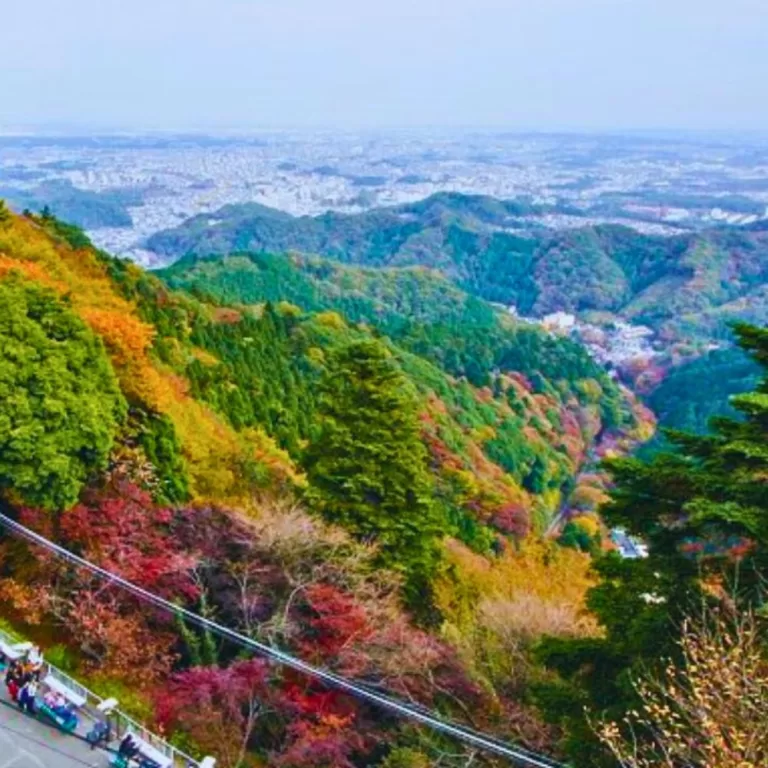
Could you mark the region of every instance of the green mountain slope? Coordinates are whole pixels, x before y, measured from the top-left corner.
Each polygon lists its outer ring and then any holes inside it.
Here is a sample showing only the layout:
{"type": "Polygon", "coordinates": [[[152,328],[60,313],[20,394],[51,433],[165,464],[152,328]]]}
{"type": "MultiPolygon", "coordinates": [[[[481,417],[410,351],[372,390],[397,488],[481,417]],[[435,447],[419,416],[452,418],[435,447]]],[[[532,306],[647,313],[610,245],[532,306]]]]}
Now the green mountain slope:
{"type": "MultiPolygon", "coordinates": [[[[370,211],[359,215],[328,213],[318,217],[296,217],[255,204],[226,206],[214,214],[197,216],[173,230],[156,234],[148,240],[147,248],[167,257],[178,257],[188,253],[203,254],[264,250],[274,252],[297,251],[324,255],[341,261],[376,266],[419,265],[438,269],[467,288],[476,287],[483,298],[502,299],[505,291],[493,289],[492,274],[498,271],[492,260],[494,252],[500,256],[514,250],[523,260],[531,254],[533,242],[524,238],[511,236],[500,229],[520,225],[519,216],[540,213],[545,210],[525,203],[499,201],[492,198],[441,193],[418,203],[370,211]]],[[[525,263],[520,262],[519,275],[526,275],[525,263]]]]}
{"type": "Polygon", "coordinates": [[[540,226],[543,207],[458,194],[439,194],[418,203],[348,216],[336,214],[297,218],[260,206],[228,206],[212,216],[200,216],[150,239],[149,246],[168,258],[192,254],[165,273],[172,283],[245,303],[284,296],[304,307],[339,309],[355,319],[378,324],[405,345],[437,360],[451,373],[468,376],[475,384],[488,383],[486,373],[504,360],[504,343],[486,309],[451,290],[456,285],[469,295],[515,307],[523,315],[541,316],[563,310],[600,325],[620,319],[654,328],[661,358],[654,361],[655,370],[674,379],[652,399],[661,427],[678,427],[682,418],[688,428],[702,428],[706,415],[727,412],[729,396],[744,391],[741,376],[684,399],[679,382],[686,379],[688,364],[715,346],[731,346],[730,324],[736,319],[768,324],[768,230],[763,222],[746,228],[718,228],[671,237],[647,236],[621,226],[586,226],[580,229],[554,232],[540,226]],[[336,266],[297,254],[282,276],[275,257],[254,254],[289,250],[322,254],[339,262],[336,266]],[[451,325],[450,338],[435,333],[414,348],[412,323],[401,316],[432,325],[451,325]],[[217,267],[215,259],[194,259],[194,255],[225,254],[243,249],[253,254],[217,267]],[[663,400],[670,390],[678,407],[666,407],[663,400]],[[341,263],[376,268],[354,271],[341,263]],[[678,380],[676,367],[682,362],[684,367],[678,380]]]}
{"type": "Polygon", "coordinates": [[[438,271],[419,267],[377,269],[353,267],[322,258],[298,254],[284,255],[251,252],[218,257],[184,257],[169,268],[155,272],[174,288],[182,288],[202,297],[208,296],[224,302],[244,304],[287,300],[309,311],[338,310],[353,322],[372,322],[388,331],[402,325],[404,321],[454,323],[488,327],[497,323],[497,314],[491,306],[459,289],[438,271]]]}
{"type": "Polygon", "coordinates": [[[672,237],[648,236],[620,226],[596,226],[557,233],[534,227],[540,208],[486,198],[442,193],[417,203],[352,215],[330,213],[315,217],[295,217],[257,205],[228,206],[212,215],[194,217],[177,228],[154,235],[147,246],[162,256],[178,258],[188,253],[202,255],[252,251],[284,252],[293,250],[327,256],[343,262],[378,267],[416,265],[437,269],[466,291],[491,301],[514,305],[523,314],[543,315],[554,311],[605,312],[653,327],[669,340],[684,341],[726,337],[728,320],[737,317],[757,322],[768,320],[768,233],[761,230],[718,229],[672,237]]]}
{"type": "MultiPolygon", "coordinates": [[[[648,396],[648,404],[656,415],[662,428],[701,434],[709,433],[711,419],[718,417],[736,418],[740,415],[730,402],[731,397],[755,390],[760,380],[760,367],[738,347],[729,347],[712,351],[671,370],[662,383],[648,396]]],[[[662,449],[667,450],[672,447],[660,432],[653,440],[643,446],[640,452],[642,456],[649,456],[662,449]]]]}
{"type": "Polygon", "coordinates": [[[426,436],[437,466],[453,467],[439,482],[452,519],[469,537],[476,535],[478,522],[498,521],[517,509],[501,526],[518,526],[531,518],[542,526],[565,498],[598,435],[632,431],[635,419],[618,387],[580,346],[566,339],[555,339],[534,326],[514,320],[481,300],[468,296],[436,273],[418,268],[358,269],[315,257],[241,254],[220,258],[187,257],[159,275],[170,285],[208,300],[233,302],[242,318],[232,331],[227,325],[192,340],[215,355],[220,364],[209,367],[197,361],[187,371],[194,385],[210,387],[207,397],[236,420],[269,422],[268,417],[255,417],[264,407],[264,390],[257,390],[251,401],[237,381],[237,362],[225,337],[246,327],[249,338],[259,335],[254,323],[263,323],[264,302],[277,302],[278,311],[268,310],[279,333],[262,351],[251,346],[243,363],[251,371],[261,371],[265,381],[273,370],[269,399],[286,397],[297,405],[289,414],[283,406],[271,432],[291,452],[307,437],[315,402],[313,370],[339,338],[386,333],[403,370],[426,399],[426,436]],[[473,490],[462,488],[468,472],[474,473],[473,490]],[[285,363],[274,358],[282,350],[285,363]]]}

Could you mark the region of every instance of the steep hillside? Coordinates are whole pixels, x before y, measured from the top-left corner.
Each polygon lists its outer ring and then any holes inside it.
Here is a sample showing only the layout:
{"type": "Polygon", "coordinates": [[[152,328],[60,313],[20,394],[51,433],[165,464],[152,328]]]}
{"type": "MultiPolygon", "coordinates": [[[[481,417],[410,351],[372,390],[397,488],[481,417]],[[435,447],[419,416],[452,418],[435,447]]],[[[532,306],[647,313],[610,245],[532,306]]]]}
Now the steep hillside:
{"type": "MultiPolygon", "coordinates": [[[[538,674],[530,651],[541,633],[580,637],[595,631],[581,616],[588,564],[582,554],[539,543],[528,533],[551,520],[602,441],[626,440],[634,424],[631,404],[580,347],[521,324],[502,326],[494,313],[445,284],[444,312],[430,310],[393,340],[369,323],[354,323],[323,301],[308,309],[285,301],[227,304],[211,296],[172,290],[158,278],[91,248],[81,232],[49,216],[15,217],[0,205],[0,506],[51,538],[155,592],[315,662],[498,734],[546,750],[556,735],[530,707],[528,689],[538,674]],[[474,342],[451,331],[463,314],[477,318],[474,342]],[[419,352],[419,346],[454,350],[450,359],[419,352]],[[503,338],[503,359],[482,357],[503,338]],[[477,384],[448,368],[475,368],[477,384]],[[512,618],[499,626],[492,605],[512,618]]],[[[54,640],[64,663],[106,691],[128,681],[138,713],[163,727],[194,752],[213,752],[229,767],[243,758],[233,745],[272,765],[307,766],[400,765],[405,754],[417,765],[449,747],[440,740],[404,727],[366,706],[257,661],[242,661],[236,649],[143,609],[132,596],[102,588],[65,563],[54,562],[24,545],[4,542],[0,550],[2,617],[47,646],[54,640]],[[256,724],[240,716],[252,698],[270,704],[256,724]]],[[[371,294],[396,330],[399,298],[369,274],[371,294]]],[[[345,308],[362,320],[371,307],[364,302],[345,308]]],[[[273,265],[279,275],[296,267],[285,259],[273,265]]],[[[328,284],[355,277],[331,271],[328,284]]],[[[394,281],[420,279],[409,271],[394,281]]]]}
{"type": "MultiPolygon", "coordinates": [[[[79,245],[78,232],[66,230],[56,219],[14,219],[3,237],[4,270],[37,278],[67,297],[74,310],[103,339],[130,409],[134,434],[128,440],[172,424],[187,476],[167,482],[169,488],[180,483],[193,496],[242,501],[249,493],[248,477],[256,484],[301,480],[302,451],[316,433],[317,388],[333,349],[389,332],[392,340],[383,338],[401,373],[417,391],[430,453],[451,531],[490,542],[486,534],[468,531],[486,525],[524,533],[534,521],[539,527],[558,509],[598,436],[633,428],[633,415],[616,386],[579,346],[549,336],[534,326],[510,322],[481,302],[418,270],[354,271],[318,261],[298,262],[282,257],[242,257],[226,263],[255,278],[249,282],[239,272],[231,287],[219,290],[216,281],[206,281],[206,298],[168,292],[159,281],[131,265],[100,256],[91,250],[55,245],[48,232],[65,234],[79,245]],[[238,307],[228,308],[217,301],[238,298],[238,307]]],[[[165,277],[194,289],[195,283],[170,274],[165,277]]],[[[215,263],[201,265],[205,269],[221,267],[215,263]]]]}
{"type": "MultiPolygon", "coordinates": [[[[262,255],[242,255],[220,260],[191,260],[159,274],[171,284],[217,300],[236,300],[246,319],[266,301],[288,301],[310,311],[298,313],[278,303],[277,324],[289,340],[297,336],[288,326],[302,328],[302,343],[315,350],[326,348],[340,339],[368,335],[364,327],[349,326],[336,312],[391,336],[397,346],[392,348],[405,372],[426,398],[428,418],[439,426],[430,445],[439,465],[457,463],[479,478],[502,471],[520,489],[546,496],[547,504],[532,504],[508,486],[501,498],[506,509],[528,510],[541,524],[561,501],[595,438],[604,432],[630,430],[634,420],[615,385],[581,349],[567,340],[555,340],[534,327],[510,321],[483,302],[467,296],[437,276],[421,270],[359,270],[316,259],[262,255]],[[472,462],[472,455],[489,464],[472,462]]],[[[313,385],[306,373],[294,365],[302,416],[311,413],[313,385]]],[[[468,504],[475,509],[487,508],[482,492],[468,504]]],[[[296,347],[286,359],[301,361],[301,350],[296,347]]],[[[221,380],[221,369],[209,371],[211,380],[221,380]]],[[[496,519],[499,513],[487,510],[482,514],[496,519]]],[[[220,355],[209,341],[200,343],[220,355]]],[[[298,427],[299,440],[308,436],[298,427]]],[[[291,445],[291,438],[283,437],[283,444],[291,445]]]]}
{"type": "Polygon", "coordinates": [[[436,269],[468,292],[494,302],[514,305],[523,314],[543,315],[557,310],[578,313],[601,312],[651,326],[669,341],[705,341],[728,336],[727,324],[734,316],[759,323],[768,319],[768,235],[759,229],[717,229],[672,237],[647,236],[619,226],[597,226],[555,233],[531,225],[543,209],[479,197],[441,193],[422,202],[353,215],[330,214],[297,218],[256,205],[228,206],[211,215],[197,216],[177,228],[150,237],[149,248],[166,257],[178,258],[189,253],[202,255],[252,251],[283,252],[293,250],[324,255],[345,262],[375,266],[419,265],[436,269]]]}
{"type": "MultiPolygon", "coordinates": [[[[77,244],[83,243],[82,234],[53,220],[36,220],[14,217],[3,225],[0,234],[0,274],[21,282],[26,291],[47,289],[43,299],[56,305],[55,296],[101,339],[130,410],[122,435],[127,444],[137,441],[155,445],[163,453],[182,452],[185,471],[184,483],[193,497],[243,501],[252,494],[252,486],[245,478],[258,475],[268,484],[298,479],[298,473],[290,460],[261,429],[246,437],[237,431],[220,415],[190,395],[189,383],[158,357],[157,350],[163,343],[163,329],[148,322],[146,309],[133,299],[110,276],[111,262],[89,248],[72,248],[66,238],[73,236],[77,244]],[[162,434],[170,428],[174,439],[163,441],[162,434]]],[[[158,464],[176,465],[178,457],[157,455],[158,464]]],[[[129,266],[125,275],[140,282],[143,273],[129,266]]],[[[188,309],[206,315],[212,311],[190,303],[188,309]]],[[[186,318],[179,309],[173,318],[177,321],[186,318]]],[[[184,334],[184,326],[176,324],[175,333],[184,334]]]]}

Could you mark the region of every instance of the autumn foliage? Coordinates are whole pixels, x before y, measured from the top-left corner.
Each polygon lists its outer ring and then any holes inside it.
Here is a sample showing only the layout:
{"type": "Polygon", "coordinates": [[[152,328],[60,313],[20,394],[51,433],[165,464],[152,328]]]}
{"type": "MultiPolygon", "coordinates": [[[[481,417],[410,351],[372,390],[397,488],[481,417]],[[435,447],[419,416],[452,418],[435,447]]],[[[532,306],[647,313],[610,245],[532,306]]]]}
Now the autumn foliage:
{"type": "MultiPolygon", "coordinates": [[[[268,463],[262,474],[262,485],[269,485],[273,469],[278,483],[291,482],[298,476],[290,461],[263,432],[253,431],[256,442],[239,434],[208,407],[191,397],[187,383],[156,357],[154,347],[158,339],[158,327],[144,319],[138,298],[127,298],[125,289],[116,284],[109,262],[90,249],[74,248],[65,240],[50,235],[50,222],[35,218],[12,217],[9,225],[0,229],[0,276],[16,274],[45,285],[67,301],[75,312],[102,340],[109,354],[123,393],[130,403],[170,418],[176,426],[191,476],[191,487],[195,496],[248,503],[252,485],[242,481],[243,468],[268,463]]],[[[124,270],[124,283],[130,285],[146,279],[138,268],[128,265],[124,270]]],[[[173,316],[173,329],[178,333],[188,319],[184,312],[173,313],[173,306],[165,310],[173,316]]]]}
{"type": "MultiPolygon", "coordinates": [[[[605,425],[599,384],[585,377],[564,396],[549,382],[506,370],[490,382],[458,377],[329,310],[312,316],[289,304],[226,308],[172,290],[140,269],[96,252],[50,217],[6,215],[0,228],[0,286],[8,296],[27,295],[55,309],[84,344],[53,389],[75,393],[60,417],[70,442],[56,438],[50,460],[36,460],[35,406],[23,456],[0,479],[2,500],[24,524],[115,575],[248,636],[444,716],[544,750],[556,737],[523,695],[523,683],[533,679],[531,649],[540,635],[585,636],[596,630],[580,611],[589,579],[582,554],[520,544],[563,503],[563,490],[586,460],[588,446],[605,425]],[[46,490],[63,488],[52,470],[69,467],[67,493],[50,499],[46,490]],[[92,398],[80,369],[101,376],[92,398]]],[[[243,649],[149,605],[135,596],[33,546],[9,539],[0,543],[2,616],[42,642],[61,646],[73,671],[93,682],[122,684],[140,699],[143,717],[196,754],[213,753],[222,767],[273,765],[283,768],[424,767],[435,754],[443,765],[494,764],[445,739],[413,729],[371,705],[289,670],[244,655],[243,649]]],[[[61,349],[62,335],[32,309],[21,317],[49,352],[61,349]]],[[[599,497],[584,486],[578,506],[599,497]]],[[[33,376],[20,389],[34,392],[33,376]]]]}
{"type": "Polygon", "coordinates": [[[236,662],[227,668],[211,667],[198,667],[173,675],[156,693],[156,715],[158,724],[169,730],[182,728],[192,735],[198,748],[204,752],[217,755],[223,765],[235,767],[242,764],[260,719],[266,719],[273,714],[277,702],[274,691],[269,684],[269,669],[265,661],[252,659],[236,662]]]}
{"type": "Polygon", "coordinates": [[[721,610],[706,611],[685,621],[679,642],[682,664],[670,660],[662,674],[634,680],[640,704],[620,723],[610,721],[596,724],[598,735],[620,763],[628,768],[676,768],[681,765],[701,765],[710,768],[757,768],[768,762],[768,665],[764,656],[762,620],[750,612],[740,616],[729,615],[721,610]]]}

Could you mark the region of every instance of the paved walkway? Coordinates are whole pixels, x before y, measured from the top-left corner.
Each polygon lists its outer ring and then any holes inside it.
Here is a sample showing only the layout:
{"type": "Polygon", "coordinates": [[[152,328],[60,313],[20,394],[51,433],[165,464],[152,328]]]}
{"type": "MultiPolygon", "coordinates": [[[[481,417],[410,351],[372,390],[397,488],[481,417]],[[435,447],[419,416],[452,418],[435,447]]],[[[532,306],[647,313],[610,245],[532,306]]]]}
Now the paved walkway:
{"type": "Polygon", "coordinates": [[[85,766],[92,768],[107,768],[109,763],[107,754],[101,750],[92,751],[88,745],[78,739],[23,713],[15,708],[7,706],[7,698],[1,680],[0,713],[0,768],[81,768],[85,766]]]}

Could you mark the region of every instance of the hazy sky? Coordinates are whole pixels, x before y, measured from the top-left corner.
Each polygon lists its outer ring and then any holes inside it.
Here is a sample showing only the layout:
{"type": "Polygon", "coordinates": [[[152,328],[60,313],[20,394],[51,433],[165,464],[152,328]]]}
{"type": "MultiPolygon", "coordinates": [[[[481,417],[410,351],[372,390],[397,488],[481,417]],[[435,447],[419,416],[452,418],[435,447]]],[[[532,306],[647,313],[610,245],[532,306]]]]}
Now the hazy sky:
{"type": "Polygon", "coordinates": [[[675,128],[768,129],[768,0],[8,0],[0,4],[0,126],[53,122],[135,128],[203,129],[272,126],[504,126],[510,128],[675,128]]]}

